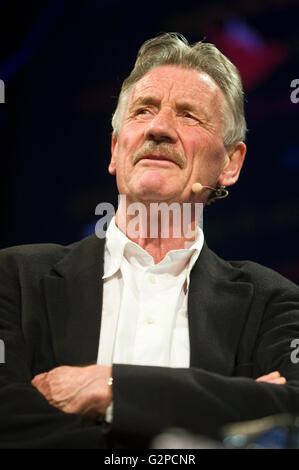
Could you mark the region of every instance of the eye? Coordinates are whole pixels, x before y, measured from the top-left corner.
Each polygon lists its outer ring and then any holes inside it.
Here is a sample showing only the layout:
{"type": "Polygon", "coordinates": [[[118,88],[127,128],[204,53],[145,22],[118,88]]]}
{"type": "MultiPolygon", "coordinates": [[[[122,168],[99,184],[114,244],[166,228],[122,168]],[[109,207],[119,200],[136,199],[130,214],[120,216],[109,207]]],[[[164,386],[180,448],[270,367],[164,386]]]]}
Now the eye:
{"type": "Polygon", "coordinates": [[[186,113],[183,113],[183,116],[189,119],[192,119],[198,121],[198,119],[193,115],[188,112],[184,112],[186,113]]]}
{"type": "Polygon", "coordinates": [[[145,108],[140,108],[142,109],[138,109],[135,114],[137,115],[141,115],[150,113],[149,109],[145,108]]]}

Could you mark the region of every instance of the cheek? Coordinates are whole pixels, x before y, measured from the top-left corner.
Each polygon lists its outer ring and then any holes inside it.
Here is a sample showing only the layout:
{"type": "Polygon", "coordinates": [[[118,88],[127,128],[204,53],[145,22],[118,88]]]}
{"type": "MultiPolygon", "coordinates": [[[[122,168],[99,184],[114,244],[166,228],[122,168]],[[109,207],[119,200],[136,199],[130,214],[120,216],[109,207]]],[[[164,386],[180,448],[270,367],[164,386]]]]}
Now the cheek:
{"type": "Polygon", "coordinates": [[[134,123],[129,123],[131,124],[128,124],[123,127],[119,137],[123,150],[129,150],[137,145],[144,133],[140,126],[139,126],[134,123]]]}
{"type": "Polygon", "coordinates": [[[225,164],[226,158],[226,152],[222,142],[216,142],[208,138],[202,137],[200,142],[194,143],[192,147],[186,148],[186,155],[189,155],[191,168],[190,169],[191,173],[195,173],[197,175],[203,175],[203,173],[208,172],[205,174],[211,176],[216,177],[220,174],[225,164]]]}
{"type": "Polygon", "coordinates": [[[123,138],[119,135],[118,146],[116,150],[113,155],[115,166],[118,171],[126,165],[126,163],[129,159],[128,160],[128,156],[130,153],[130,149],[129,142],[127,138],[123,138]]]}
{"type": "Polygon", "coordinates": [[[201,148],[200,152],[199,152],[203,159],[207,160],[206,161],[209,165],[214,164],[219,164],[223,161],[224,161],[226,153],[222,140],[213,138],[213,139],[207,137],[204,139],[203,137],[201,144],[200,148],[201,148]]]}

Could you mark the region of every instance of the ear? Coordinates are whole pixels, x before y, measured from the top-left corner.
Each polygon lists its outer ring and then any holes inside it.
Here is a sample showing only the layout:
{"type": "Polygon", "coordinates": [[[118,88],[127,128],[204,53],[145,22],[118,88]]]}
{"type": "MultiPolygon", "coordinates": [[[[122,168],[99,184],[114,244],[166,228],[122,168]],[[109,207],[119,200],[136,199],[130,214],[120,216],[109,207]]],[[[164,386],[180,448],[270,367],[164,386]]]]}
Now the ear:
{"type": "Polygon", "coordinates": [[[117,143],[117,139],[113,133],[111,141],[111,159],[110,163],[108,167],[108,170],[111,175],[115,175],[116,173],[116,157],[117,143]]]}
{"type": "Polygon", "coordinates": [[[225,186],[229,186],[233,184],[238,180],[241,169],[243,165],[246,153],[247,148],[244,142],[238,141],[233,147],[228,150],[227,158],[227,162],[223,170],[218,179],[218,184],[225,186]]]}

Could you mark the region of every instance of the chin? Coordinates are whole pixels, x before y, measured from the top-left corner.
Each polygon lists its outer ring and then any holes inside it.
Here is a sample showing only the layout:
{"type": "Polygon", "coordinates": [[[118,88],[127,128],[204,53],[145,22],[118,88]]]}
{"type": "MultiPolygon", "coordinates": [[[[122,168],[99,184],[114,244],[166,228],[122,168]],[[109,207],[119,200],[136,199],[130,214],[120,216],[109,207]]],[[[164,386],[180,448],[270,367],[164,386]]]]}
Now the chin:
{"type": "Polygon", "coordinates": [[[155,188],[155,189],[146,187],[148,188],[142,188],[137,194],[136,192],[137,199],[142,201],[145,202],[161,202],[171,200],[175,200],[176,198],[176,193],[174,192],[166,191],[165,188],[162,192],[161,188],[155,188]]]}
{"type": "Polygon", "coordinates": [[[156,191],[145,190],[139,193],[138,192],[137,198],[145,202],[155,202],[162,201],[168,199],[168,197],[164,194],[162,194],[156,191]]]}

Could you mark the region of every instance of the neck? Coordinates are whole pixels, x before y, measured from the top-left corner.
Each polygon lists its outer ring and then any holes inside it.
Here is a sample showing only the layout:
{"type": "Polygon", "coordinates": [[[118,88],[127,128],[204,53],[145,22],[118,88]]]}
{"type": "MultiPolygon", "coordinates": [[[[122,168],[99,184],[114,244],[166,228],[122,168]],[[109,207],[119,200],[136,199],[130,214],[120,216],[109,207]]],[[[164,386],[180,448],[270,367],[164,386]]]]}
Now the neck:
{"type": "Polygon", "coordinates": [[[166,255],[169,251],[186,248],[195,241],[197,230],[197,225],[202,213],[202,204],[187,203],[187,204],[176,203],[168,204],[164,202],[156,203],[148,203],[134,202],[133,204],[127,205],[125,196],[120,196],[118,209],[116,215],[115,222],[117,226],[128,238],[136,243],[148,252],[153,258],[156,264],[160,262],[166,255]]]}

